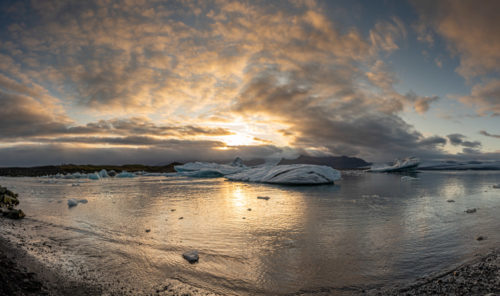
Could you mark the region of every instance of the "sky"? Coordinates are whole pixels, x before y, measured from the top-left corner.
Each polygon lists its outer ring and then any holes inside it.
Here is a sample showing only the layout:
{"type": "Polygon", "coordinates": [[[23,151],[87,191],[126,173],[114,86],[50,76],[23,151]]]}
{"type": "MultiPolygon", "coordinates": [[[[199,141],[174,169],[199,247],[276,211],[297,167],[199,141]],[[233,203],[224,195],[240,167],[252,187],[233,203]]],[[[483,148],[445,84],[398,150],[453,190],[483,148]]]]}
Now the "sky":
{"type": "Polygon", "coordinates": [[[301,1],[188,1],[111,1],[34,1],[2,1],[0,8],[0,166],[22,166],[69,163],[118,164],[129,163],[162,164],[174,161],[207,160],[295,157],[300,154],[355,156],[372,162],[387,161],[398,157],[415,156],[425,159],[500,159],[500,1],[301,1]]]}

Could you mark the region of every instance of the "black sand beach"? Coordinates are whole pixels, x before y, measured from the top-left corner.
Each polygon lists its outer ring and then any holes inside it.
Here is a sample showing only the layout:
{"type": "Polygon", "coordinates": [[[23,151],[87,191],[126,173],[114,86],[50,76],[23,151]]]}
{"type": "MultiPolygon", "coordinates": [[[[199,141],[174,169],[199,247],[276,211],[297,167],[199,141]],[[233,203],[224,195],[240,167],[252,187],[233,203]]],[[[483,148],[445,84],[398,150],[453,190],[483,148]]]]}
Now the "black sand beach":
{"type": "MultiPolygon", "coordinates": [[[[15,243],[1,235],[0,240],[0,277],[1,281],[0,290],[0,295],[100,295],[104,294],[113,295],[128,295],[135,294],[134,291],[125,291],[121,289],[118,283],[112,287],[104,287],[99,283],[94,284],[65,277],[28,253],[23,249],[32,245],[28,243],[15,243]]],[[[365,291],[352,291],[351,295],[500,295],[500,250],[493,250],[487,254],[478,254],[475,259],[458,267],[420,279],[407,286],[397,286],[365,291]]],[[[173,287],[171,283],[153,288],[150,294],[157,295],[217,295],[194,287],[173,287]]],[[[298,293],[294,295],[333,295],[337,292],[326,289],[322,291],[298,293]]],[[[5,218],[0,218],[3,226],[7,223],[12,224],[22,233],[23,224],[18,221],[11,221],[5,218]]]]}

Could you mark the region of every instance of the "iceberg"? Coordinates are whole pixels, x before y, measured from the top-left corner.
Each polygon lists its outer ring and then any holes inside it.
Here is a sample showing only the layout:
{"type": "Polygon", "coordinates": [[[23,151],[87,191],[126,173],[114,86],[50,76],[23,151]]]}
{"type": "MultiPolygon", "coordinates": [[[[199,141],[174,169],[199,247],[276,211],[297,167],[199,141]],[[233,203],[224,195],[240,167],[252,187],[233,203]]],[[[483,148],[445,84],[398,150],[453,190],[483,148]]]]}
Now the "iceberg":
{"type": "Polygon", "coordinates": [[[299,185],[308,185],[331,184],[340,179],[341,175],[339,171],[327,166],[300,164],[294,164],[292,165],[288,165],[266,166],[250,168],[237,173],[224,176],[229,180],[276,184],[299,185]]]}
{"type": "Polygon", "coordinates": [[[136,176],[134,173],[132,173],[125,171],[123,171],[121,172],[114,177],[121,178],[132,178],[136,176]]]}
{"type": "Polygon", "coordinates": [[[107,178],[109,177],[108,172],[104,169],[102,169],[98,174],[100,178],[107,178]]]}
{"type": "Polygon", "coordinates": [[[193,162],[187,163],[183,165],[174,166],[174,169],[179,173],[186,176],[204,178],[208,178],[221,177],[232,174],[238,173],[244,170],[248,169],[242,162],[241,158],[237,158],[230,164],[207,163],[205,162],[193,162]]]}
{"type": "Polygon", "coordinates": [[[88,179],[95,180],[99,180],[100,178],[99,174],[96,172],[94,173],[92,173],[88,174],[88,179]]]}
{"type": "Polygon", "coordinates": [[[412,157],[407,157],[409,158],[400,159],[396,159],[392,165],[387,165],[383,166],[373,167],[369,170],[367,171],[372,172],[394,172],[409,171],[414,170],[418,167],[420,163],[419,159],[412,157]]]}

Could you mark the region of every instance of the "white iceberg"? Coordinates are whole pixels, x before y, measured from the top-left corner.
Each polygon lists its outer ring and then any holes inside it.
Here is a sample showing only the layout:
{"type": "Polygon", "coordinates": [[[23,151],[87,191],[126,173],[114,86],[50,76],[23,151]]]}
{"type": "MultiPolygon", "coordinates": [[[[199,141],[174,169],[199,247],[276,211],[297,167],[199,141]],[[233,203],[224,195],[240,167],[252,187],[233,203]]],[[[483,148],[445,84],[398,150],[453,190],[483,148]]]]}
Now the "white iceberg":
{"type": "Polygon", "coordinates": [[[308,185],[331,184],[340,179],[341,175],[339,171],[327,166],[300,164],[295,164],[291,165],[263,166],[262,167],[250,168],[234,174],[224,176],[229,180],[240,181],[255,182],[277,184],[300,185],[308,185]]]}
{"type": "Polygon", "coordinates": [[[375,166],[370,169],[369,172],[394,172],[407,171],[414,170],[418,167],[420,163],[419,159],[412,157],[407,157],[409,158],[400,159],[396,159],[392,165],[375,166]]]}
{"type": "Polygon", "coordinates": [[[183,165],[174,166],[174,169],[179,173],[186,176],[204,178],[209,178],[220,177],[228,175],[237,173],[248,169],[242,162],[240,158],[236,158],[231,164],[205,163],[207,162],[193,162],[187,163],[183,165]]]}
{"type": "Polygon", "coordinates": [[[125,171],[123,171],[121,172],[114,177],[119,178],[132,178],[136,176],[134,173],[132,173],[125,171]]]}

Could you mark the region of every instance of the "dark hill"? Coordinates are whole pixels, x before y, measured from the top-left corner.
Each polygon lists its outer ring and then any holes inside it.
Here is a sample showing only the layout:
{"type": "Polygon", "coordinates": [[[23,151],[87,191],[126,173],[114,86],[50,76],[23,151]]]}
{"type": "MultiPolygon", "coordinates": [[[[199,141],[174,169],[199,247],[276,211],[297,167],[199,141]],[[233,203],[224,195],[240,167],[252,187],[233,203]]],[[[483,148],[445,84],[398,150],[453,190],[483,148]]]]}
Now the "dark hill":
{"type": "Polygon", "coordinates": [[[301,155],[296,159],[282,159],[279,163],[279,165],[292,164],[305,164],[324,165],[332,167],[336,169],[357,169],[369,166],[370,164],[362,159],[354,157],[341,156],[339,157],[332,156],[322,157],[317,157],[301,155]]]}

